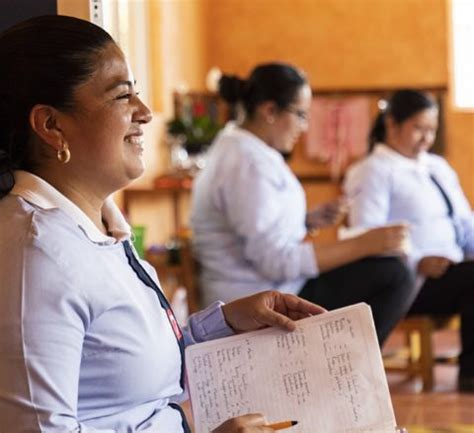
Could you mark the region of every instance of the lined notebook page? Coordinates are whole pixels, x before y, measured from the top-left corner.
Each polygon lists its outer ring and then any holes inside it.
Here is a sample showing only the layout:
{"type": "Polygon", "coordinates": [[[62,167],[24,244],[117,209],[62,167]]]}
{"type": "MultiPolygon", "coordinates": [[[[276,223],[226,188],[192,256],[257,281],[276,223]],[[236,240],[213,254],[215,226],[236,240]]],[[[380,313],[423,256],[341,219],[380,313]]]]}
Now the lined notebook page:
{"type": "Polygon", "coordinates": [[[208,433],[229,418],[248,413],[262,412],[270,423],[286,420],[298,420],[298,425],[291,428],[291,433],[393,433],[396,424],[371,312],[368,305],[361,303],[299,321],[295,332],[288,332],[271,328],[189,346],[186,350],[187,373],[196,433],[208,433]]]}

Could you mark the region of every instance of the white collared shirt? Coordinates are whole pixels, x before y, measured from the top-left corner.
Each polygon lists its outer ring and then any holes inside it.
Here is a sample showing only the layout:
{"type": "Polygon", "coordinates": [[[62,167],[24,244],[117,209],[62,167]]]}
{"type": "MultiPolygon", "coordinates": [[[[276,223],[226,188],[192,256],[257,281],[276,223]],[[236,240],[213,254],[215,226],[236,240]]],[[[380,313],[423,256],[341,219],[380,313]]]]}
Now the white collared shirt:
{"type": "MultiPolygon", "coordinates": [[[[63,433],[67,432],[98,433],[177,433],[183,431],[181,414],[169,404],[184,397],[180,384],[182,361],[178,344],[169,320],[154,291],[140,280],[128,263],[121,240],[129,236],[129,227],[111,200],[104,207],[104,219],[115,237],[103,235],[80,209],[43,180],[29,173],[17,172],[15,186],[11,193],[0,200],[0,323],[0,432],[17,433],[63,433]]],[[[191,317],[189,328],[182,330],[187,344],[228,335],[232,332],[224,321],[220,306],[217,302],[205,311],[191,317]]],[[[154,269],[142,260],[141,265],[159,285],[154,269]]]]}
{"type": "Polygon", "coordinates": [[[253,134],[230,123],[218,136],[210,149],[205,167],[193,184],[191,222],[195,249],[202,268],[201,285],[205,302],[209,303],[217,299],[226,301],[269,289],[297,294],[307,279],[317,276],[318,269],[312,244],[303,241],[307,232],[305,224],[306,212],[306,202],[304,190],[279,153],[253,134]]]}
{"type": "Polygon", "coordinates": [[[474,252],[474,229],[472,212],[455,173],[445,160],[439,156],[424,152],[416,159],[407,158],[384,144],[378,144],[372,153],[365,159],[351,167],[346,176],[344,184],[344,190],[350,202],[349,222],[351,226],[374,227],[391,223],[408,222],[410,229],[411,251],[408,262],[414,270],[422,257],[434,255],[446,257],[457,263],[474,252]],[[448,207],[445,200],[430,176],[434,176],[447,195],[453,207],[454,213],[451,218],[448,214],[448,207]]]}
{"type": "Polygon", "coordinates": [[[106,200],[102,209],[103,218],[106,222],[110,236],[103,234],[80,208],[41,178],[29,172],[19,170],[15,172],[15,185],[10,193],[19,196],[30,202],[35,204],[45,210],[56,208],[61,209],[71,217],[93,242],[100,243],[109,244],[128,239],[131,237],[131,229],[111,196],[106,200]]]}

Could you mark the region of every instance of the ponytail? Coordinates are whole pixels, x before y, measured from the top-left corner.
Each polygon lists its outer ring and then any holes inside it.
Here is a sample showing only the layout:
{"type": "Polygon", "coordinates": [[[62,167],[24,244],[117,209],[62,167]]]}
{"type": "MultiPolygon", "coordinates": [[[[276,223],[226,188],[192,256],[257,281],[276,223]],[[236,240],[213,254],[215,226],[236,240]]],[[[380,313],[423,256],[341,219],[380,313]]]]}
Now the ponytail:
{"type": "Polygon", "coordinates": [[[252,117],[257,107],[261,104],[267,101],[271,101],[275,103],[279,110],[284,110],[294,102],[301,87],[307,84],[307,80],[304,74],[299,70],[289,64],[281,63],[269,63],[256,66],[251,73],[247,80],[243,80],[235,76],[223,75],[219,82],[219,93],[225,101],[232,105],[241,102],[247,116],[252,117]]]}
{"type": "Polygon", "coordinates": [[[386,137],[386,125],[385,127],[386,111],[381,111],[378,115],[373,125],[369,135],[369,153],[373,151],[374,148],[377,143],[384,142],[386,137]]]}
{"type": "Polygon", "coordinates": [[[398,125],[420,112],[426,109],[437,108],[438,106],[435,100],[428,94],[416,90],[408,89],[404,89],[394,92],[388,101],[386,109],[381,111],[374,122],[372,129],[369,135],[369,153],[372,151],[376,143],[386,141],[386,128],[385,121],[388,115],[398,125]]]}
{"type": "Polygon", "coordinates": [[[45,104],[64,111],[74,110],[74,90],[92,76],[101,53],[108,43],[113,43],[111,36],[98,26],[76,18],[56,15],[35,17],[17,24],[0,33],[0,58],[5,60],[0,68],[0,198],[9,193],[14,184],[13,171],[18,169],[31,170],[42,161],[41,153],[35,144],[28,119],[32,108],[37,104],[45,104]]]}

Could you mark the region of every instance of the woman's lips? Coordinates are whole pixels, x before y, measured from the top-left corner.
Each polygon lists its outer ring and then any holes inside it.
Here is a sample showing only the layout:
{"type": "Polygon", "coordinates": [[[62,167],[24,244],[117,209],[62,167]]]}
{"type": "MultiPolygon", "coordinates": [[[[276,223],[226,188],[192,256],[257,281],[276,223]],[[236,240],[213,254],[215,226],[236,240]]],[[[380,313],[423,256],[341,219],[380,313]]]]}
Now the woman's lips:
{"type": "Polygon", "coordinates": [[[139,147],[142,148],[143,146],[143,137],[140,135],[130,135],[126,137],[125,138],[125,142],[139,147]]]}

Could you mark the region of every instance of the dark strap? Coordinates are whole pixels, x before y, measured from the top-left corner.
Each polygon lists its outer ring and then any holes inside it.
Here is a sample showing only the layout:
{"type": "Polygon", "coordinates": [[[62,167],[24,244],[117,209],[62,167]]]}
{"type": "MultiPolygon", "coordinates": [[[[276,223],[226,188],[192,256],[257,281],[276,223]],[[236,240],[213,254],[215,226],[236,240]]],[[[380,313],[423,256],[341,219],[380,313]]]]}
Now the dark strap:
{"type": "Polygon", "coordinates": [[[161,306],[166,312],[169,321],[177,340],[179,346],[181,357],[181,368],[180,385],[183,390],[185,389],[185,369],[184,356],[185,348],[183,335],[169,303],[161,290],[158,286],[145,270],[136,257],[129,242],[124,240],[123,244],[126,256],[130,265],[139,279],[147,286],[154,290],[159,300],[161,306]]]}
{"type": "Polygon", "coordinates": [[[442,196],[446,204],[448,211],[448,215],[451,219],[454,215],[454,211],[452,203],[444,189],[441,185],[437,180],[434,175],[430,174],[430,178],[434,184],[435,184],[442,196]]]}
{"type": "Polygon", "coordinates": [[[429,174],[432,181],[438,189],[442,196],[446,204],[447,209],[449,218],[450,218],[454,228],[456,239],[457,244],[462,247],[465,243],[465,237],[464,232],[462,228],[459,224],[455,217],[454,213],[454,209],[451,201],[448,195],[444,189],[438,181],[433,174],[429,174]]]}
{"type": "Polygon", "coordinates": [[[191,430],[186,418],[186,417],[182,409],[178,404],[174,403],[169,403],[169,406],[173,408],[178,411],[181,415],[182,419],[182,423],[183,431],[185,433],[191,433],[191,430]]]}

